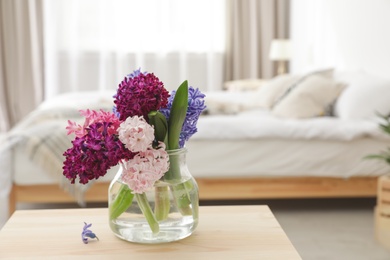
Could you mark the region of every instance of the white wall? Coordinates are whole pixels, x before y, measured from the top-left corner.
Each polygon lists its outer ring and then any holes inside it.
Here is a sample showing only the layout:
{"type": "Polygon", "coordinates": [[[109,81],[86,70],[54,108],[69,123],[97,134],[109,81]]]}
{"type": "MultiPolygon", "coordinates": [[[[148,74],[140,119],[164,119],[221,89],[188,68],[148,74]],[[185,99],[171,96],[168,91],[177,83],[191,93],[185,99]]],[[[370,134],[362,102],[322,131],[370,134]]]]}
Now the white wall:
{"type": "Polygon", "coordinates": [[[292,0],[291,5],[291,37],[293,44],[294,56],[291,62],[291,72],[296,73],[318,68],[330,67],[334,67],[341,70],[363,70],[372,74],[390,78],[390,0],[292,0]]]}

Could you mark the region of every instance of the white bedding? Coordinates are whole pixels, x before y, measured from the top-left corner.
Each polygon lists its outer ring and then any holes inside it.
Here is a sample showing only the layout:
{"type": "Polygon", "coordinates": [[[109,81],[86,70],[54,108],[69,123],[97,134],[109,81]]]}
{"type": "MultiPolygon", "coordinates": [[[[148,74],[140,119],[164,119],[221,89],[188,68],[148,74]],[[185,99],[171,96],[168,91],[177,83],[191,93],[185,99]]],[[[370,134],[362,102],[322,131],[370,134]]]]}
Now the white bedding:
{"type": "MultiPolygon", "coordinates": [[[[255,97],[252,92],[219,92],[206,93],[206,103],[209,107],[217,99],[220,104],[236,106],[241,106],[237,110],[224,114],[214,114],[201,117],[198,123],[198,132],[191,138],[196,139],[235,139],[258,138],[314,139],[331,140],[351,140],[363,137],[372,137],[384,140],[390,140],[378,127],[378,122],[370,120],[356,119],[340,119],[336,117],[321,117],[306,119],[289,119],[273,117],[269,111],[255,107],[255,97]]],[[[112,98],[115,92],[107,91],[101,92],[92,92],[70,93],[64,94],[44,103],[38,108],[38,112],[35,117],[39,114],[48,115],[53,115],[53,117],[61,117],[57,114],[65,114],[71,111],[75,112],[70,117],[77,115],[77,110],[90,108],[95,109],[101,107],[106,110],[111,110],[113,105],[112,98]]],[[[65,124],[68,118],[63,118],[65,124]]]]}
{"type": "MultiPolygon", "coordinates": [[[[389,144],[390,138],[381,132],[376,122],[365,120],[342,120],[332,117],[321,117],[309,119],[281,119],[273,116],[265,110],[257,109],[244,109],[239,114],[217,114],[202,116],[198,123],[198,131],[187,145],[190,149],[189,164],[195,177],[233,177],[237,175],[251,177],[259,175],[276,176],[302,176],[302,174],[325,176],[346,177],[356,175],[383,174],[385,167],[379,166],[377,161],[361,161],[365,155],[385,149],[389,144]],[[329,164],[329,160],[340,164],[329,164]]],[[[20,144],[15,146],[13,182],[21,185],[57,183],[61,180],[66,184],[61,175],[62,155],[73,137],[66,137],[65,127],[68,119],[75,120],[79,117],[77,110],[81,109],[102,107],[108,111],[112,106],[112,92],[70,93],[44,103],[11,133],[14,137],[22,137],[20,144]],[[46,140],[48,135],[52,138],[52,144],[46,140]],[[31,172],[35,173],[34,178],[29,177],[31,172]],[[50,145],[42,145],[38,142],[47,143],[50,145]],[[35,154],[46,154],[40,157],[35,154]]],[[[253,98],[250,92],[233,93],[227,92],[209,93],[209,103],[217,96],[221,97],[219,102],[241,104],[251,105],[248,100],[252,102],[253,98]]],[[[114,170],[104,180],[111,179],[114,170]]]]}
{"type": "MultiPolygon", "coordinates": [[[[375,161],[361,160],[365,155],[385,149],[389,143],[389,138],[379,130],[377,123],[366,120],[342,120],[332,117],[321,117],[309,119],[280,119],[273,116],[267,111],[259,109],[247,109],[237,114],[218,114],[202,116],[198,123],[198,131],[187,145],[189,147],[188,162],[194,176],[206,178],[243,176],[244,177],[267,176],[317,176],[340,177],[377,175],[386,173],[386,166],[375,161]]],[[[26,120],[23,127],[37,121],[43,125],[48,122],[58,122],[53,125],[65,138],[65,132],[64,128],[67,120],[64,116],[75,117],[79,108],[96,108],[98,103],[107,109],[112,107],[111,98],[113,93],[93,93],[88,97],[83,93],[72,93],[61,96],[56,99],[41,105],[38,111],[30,117],[30,123],[26,120]],[[59,118],[55,120],[44,120],[50,116],[59,118]]],[[[23,146],[17,146],[14,159],[24,163],[14,163],[15,171],[13,178],[16,183],[22,185],[59,183],[58,175],[47,173],[37,166],[36,161],[30,159],[23,146]],[[40,172],[32,178],[29,177],[30,172],[40,172]]],[[[239,93],[211,93],[210,100],[217,95],[221,97],[220,102],[242,104],[251,99],[251,94],[247,92],[239,93]]],[[[117,169],[110,172],[102,181],[109,181],[117,169]]],[[[62,167],[61,157],[56,160],[57,165],[52,167],[62,167]]]]}
{"type": "MultiPolygon", "coordinates": [[[[190,171],[195,178],[200,177],[204,178],[255,177],[329,177],[346,178],[354,176],[377,176],[388,173],[388,165],[374,160],[362,160],[369,153],[374,153],[386,147],[383,141],[364,138],[348,141],[300,140],[262,138],[254,140],[192,140],[187,144],[188,149],[187,160],[190,171]]],[[[16,160],[25,162],[21,164],[16,164],[14,182],[20,185],[49,184],[55,184],[59,181],[52,174],[46,173],[34,163],[28,160],[25,153],[16,152],[16,160]],[[34,173],[34,178],[31,178],[31,173],[34,173]]],[[[108,174],[98,181],[110,182],[117,170],[113,168],[108,174]]]]}
{"type": "MultiPolygon", "coordinates": [[[[327,117],[302,120],[280,119],[270,116],[265,110],[253,109],[255,101],[250,93],[224,93],[220,98],[225,105],[232,104],[229,114],[221,115],[215,114],[201,117],[198,124],[198,131],[187,144],[189,149],[188,162],[191,173],[196,177],[208,178],[229,177],[282,176],[326,176],[331,177],[374,176],[388,173],[388,165],[374,160],[361,160],[365,155],[378,152],[390,146],[389,138],[380,131],[376,122],[361,120],[343,120],[327,117]],[[234,115],[230,113],[241,113],[234,115]]],[[[27,118],[11,131],[7,137],[7,142],[1,146],[0,157],[1,177],[0,187],[1,221],[7,211],[8,196],[12,182],[21,185],[44,184],[58,183],[66,190],[75,189],[82,193],[88,187],[83,185],[67,185],[68,181],[62,176],[62,154],[70,145],[71,137],[66,137],[65,127],[68,119],[77,120],[79,109],[97,109],[101,107],[111,111],[113,91],[100,93],[73,93],[64,95],[43,104],[27,118]]],[[[116,170],[114,169],[101,181],[110,181],[116,170]]],[[[213,96],[221,94],[209,93],[209,104],[212,104],[213,96]]]]}
{"type": "Polygon", "coordinates": [[[201,118],[198,123],[198,133],[193,136],[193,139],[242,139],[271,138],[294,139],[298,140],[302,139],[307,140],[315,139],[348,141],[364,137],[371,137],[383,140],[389,140],[389,137],[380,131],[376,122],[367,120],[343,120],[333,117],[320,117],[308,119],[283,119],[272,116],[268,111],[259,109],[253,109],[234,115],[212,115],[201,118]]]}
{"type": "Polygon", "coordinates": [[[329,177],[344,178],[362,176],[377,176],[389,173],[389,168],[386,163],[373,160],[364,160],[363,157],[370,153],[375,153],[387,146],[382,141],[365,138],[348,141],[300,140],[294,140],[268,138],[252,140],[233,140],[197,141],[193,140],[189,142],[188,162],[191,173],[196,177],[209,178],[232,177],[329,177]]]}

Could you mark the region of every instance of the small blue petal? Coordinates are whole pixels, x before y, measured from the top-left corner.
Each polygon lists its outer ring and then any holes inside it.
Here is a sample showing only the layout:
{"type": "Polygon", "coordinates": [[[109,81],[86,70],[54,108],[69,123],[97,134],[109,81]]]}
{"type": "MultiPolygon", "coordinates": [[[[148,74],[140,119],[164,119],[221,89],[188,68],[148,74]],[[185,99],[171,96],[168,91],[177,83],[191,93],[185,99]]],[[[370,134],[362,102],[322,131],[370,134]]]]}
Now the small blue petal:
{"type": "Polygon", "coordinates": [[[85,234],[86,237],[93,238],[97,238],[97,236],[93,233],[92,232],[90,233],[85,234]]]}
{"type": "Polygon", "coordinates": [[[88,228],[92,226],[92,224],[88,224],[84,222],[84,224],[85,224],[83,228],[82,235],[81,233],[83,243],[88,244],[88,238],[97,238],[95,239],[99,240],[97,236],[90,230],[88,228]]]}
{"type": "Polygon", "coordinates": [[[133,78],[139,76],[141,74],[145,74],[145,75],[149,73],[145,72],[141,72],[141,68],[137,69],[139,70],[134,70],[133,73],[128,74],[126,77],[130,79],[131,78],[133,78]]]}

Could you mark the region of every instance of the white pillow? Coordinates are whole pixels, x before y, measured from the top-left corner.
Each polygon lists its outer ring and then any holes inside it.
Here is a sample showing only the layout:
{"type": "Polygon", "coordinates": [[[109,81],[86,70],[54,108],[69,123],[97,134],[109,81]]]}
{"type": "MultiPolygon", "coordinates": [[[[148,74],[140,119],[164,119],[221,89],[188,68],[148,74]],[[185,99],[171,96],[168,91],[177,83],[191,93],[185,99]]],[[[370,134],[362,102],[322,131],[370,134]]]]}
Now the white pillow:
{"type": "Polygon", "coordinates": [[[258,91],[254,93],[253,97],[256,101],[257,107],[265,108],[270,109],[278,102],[286,96],[287,96],[292,89],[295,88],[298,83],[307,78],[315,75],[319,75],[328,78],[332,78],[334,69],[332,68],[328,68],[322,70],[312,71],[303,75],[299,75],[283,74],[275,77],[264,84],[258,91]]]}
{"type": "Polygon", "coordinates": [[[213,92],[209,92],[205,93],[206,96],[205,101],[206,109],[205,113],[210,114],[235,114],[252,108],[253,105],[249,102],[252,95],[250,91],[241,92],[219,91],[215,91],[213,92]]]}
{"type": "Polygon", "coordinates": [[[258,79],[241,79],[243,80],[238,80],[228,81],[224,83],[224,88],[228,90],[235,91],[256,90],[260,88],[264,84],[264,80],[258,79]]]}
{"type": "Polygon", "coordinates": [[[312,75],[307,77],[301,81],[291,90],[289,94],[279,101],[274,107],[272,111],[273,114],[279,117],[294,118],[309,118],[324,115],[327,108],[339,95],[346,85],[336,82],[329,78],[318,75],[312,75]]]}
{"type": "Polygon", "coordinates": [[[255,102],[258,107],[270,109],[279,98],[284,94],[286,90],[301,78],[300,76],[287,74],[283,74],[274,78],[270,80],[262,86],[259,90],[254,93],[253,97],[255,100],[255,102]]]}
{"type": "Polygon", "coordinates": [[[343,93],[340,96],[335,105],[334,114],[340,118],[345,119],[373,119],[378,118],[377,113],[384,115],[390,115],[390,80],[380,78],[366,73],[358,72],[350,72],[348,73],[342,73],[336,76],[338,79],[347,83],[347,87],[343,93]]]}

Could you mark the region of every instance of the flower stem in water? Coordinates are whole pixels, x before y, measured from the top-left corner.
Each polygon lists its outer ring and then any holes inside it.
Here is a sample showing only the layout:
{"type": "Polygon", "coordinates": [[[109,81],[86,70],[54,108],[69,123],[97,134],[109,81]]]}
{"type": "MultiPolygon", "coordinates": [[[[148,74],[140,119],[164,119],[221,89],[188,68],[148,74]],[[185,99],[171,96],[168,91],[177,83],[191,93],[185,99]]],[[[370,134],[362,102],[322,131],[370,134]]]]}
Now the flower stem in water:
{"type": "MultiPolygon", "coordinates": [[[[177,206],[182,215],[192,215],[193,213],[192,214],[191,202],[189,194],[189,191],[184,183],[182,183],[173,187],[172,188],[172,192],[177,206]]],[[[189,181],[186,182],[190,182],[190,179],[189,181]]]]}
{"type": "Polygon", "coordinates": [[[159,225],[157,220],[151,208],[146,195],[145,193],[140,194],[136,193],[138,194],[135,194],[138,204],[146,219],[153,233],[154,234],[160,233],[159,232],[159,225]]]}
{"type": "Polygon", "coordinates": [[[170,206],[169,193],[168,186],[162,186],[160,187],[155,187],[155,214],[156,218],[158,221],[165,220],[168,216],[170,210],[170,206]]]}
{"type": "MultiPolygon", "coordinates": [[[[171,187],[173,196],[177,206],[182,215],[192,215],[192,210],[190,206],[191,204],[191,200],[189,195],[189,191],[193,188],[187,187],[182,183],[181,184],[175,185],[171,187]],[[187,188],[190,188],[190,189],[187,190],[187,188]]],[[[174,181],[172,180],[180,181],[181,179],[180,162],[180,158],[176,156],[170,156],[170,168],[164,177],[167,180],[174,181]]]]}

